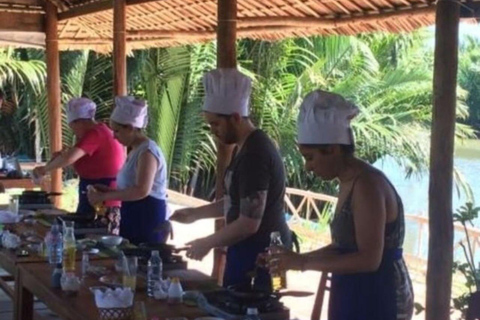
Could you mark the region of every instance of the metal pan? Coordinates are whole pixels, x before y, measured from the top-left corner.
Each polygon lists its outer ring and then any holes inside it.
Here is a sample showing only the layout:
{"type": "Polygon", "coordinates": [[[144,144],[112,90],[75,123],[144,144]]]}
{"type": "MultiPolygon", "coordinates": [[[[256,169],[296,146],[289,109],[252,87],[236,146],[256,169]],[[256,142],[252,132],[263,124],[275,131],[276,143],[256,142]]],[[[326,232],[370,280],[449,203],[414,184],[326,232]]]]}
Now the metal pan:
{"type": "Polygon", "coordinates": [[[299,297],[305,297],[313,295],[313,292],[297,291],[292,291],[272,292],[264,290],[254,288],[248,285],[233,285],[226,288],[231,296],[241,300],[246,300],[250,301],[257,300],[265,300],[269,298],[275,298],[279,299],[286,296],[299,297]]]}

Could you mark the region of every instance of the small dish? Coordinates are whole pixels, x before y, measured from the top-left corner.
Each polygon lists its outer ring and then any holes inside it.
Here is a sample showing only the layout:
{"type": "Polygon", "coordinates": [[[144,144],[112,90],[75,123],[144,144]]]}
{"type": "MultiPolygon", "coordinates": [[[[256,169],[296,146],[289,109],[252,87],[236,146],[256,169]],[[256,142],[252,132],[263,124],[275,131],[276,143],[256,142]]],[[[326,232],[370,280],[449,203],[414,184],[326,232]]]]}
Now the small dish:
{"type": "Polygon", "coordinates": [[[106,236],[102,236],[100,239],[101,242],[104,246],[109,247],[113,247],[117,246],[121,244],[123,240],[123,237],[119,236],[112,235],[108,235],[106,236]]]}
{"type": "Polygon", "coordinates": [[[97,248],[91,248],[84,251],[87,252],[89,254],[90,254],[94,255],[99,253],[101,251],[97,248]]]}

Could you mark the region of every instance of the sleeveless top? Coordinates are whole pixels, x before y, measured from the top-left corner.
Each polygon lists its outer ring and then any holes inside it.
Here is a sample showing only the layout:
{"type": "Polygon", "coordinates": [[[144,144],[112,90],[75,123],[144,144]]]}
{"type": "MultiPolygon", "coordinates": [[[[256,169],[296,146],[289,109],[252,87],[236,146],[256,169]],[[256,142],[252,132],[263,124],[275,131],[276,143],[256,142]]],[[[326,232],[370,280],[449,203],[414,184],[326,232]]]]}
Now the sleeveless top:
{"type": "Polygon", "coordinates": [[[117,187],[120,189],[124,189],[133,186],[136,180],[136,173],[139,157],[145,152],[151,152],[159,164],[155,175],[152,188],[149,194],[152,197],[161,200],[166,200],[167,196],[167,168],[164,156],[158,145],[152,140],[148,139],[128,154],[126,162],[120,171],[117,176],[117,187]]]}
{"type": "MultiPolygon", "coordinates": [[[[363,173],[362,171],[355,179],[351,189],[340,211],[333,218],[330,225],[332,238],[332,242],[336,247],[350,251],[355,251],[358,249],[355,237],[355,228],[352,207],[352,197],[355,186],[358,179],[363,173]]],[[[397,218],[393,221],[386,224],[385,228],[384,249],[391,249],[402,248],[404,240],[405,232],[404,209],[402,201],[395,189],[388,179],[379,171],[371,169],[376,173],[381,175],[395,192],[396,200],[398,207],[397,212],[397,218]]]]}
{"type": "MultiPolygon", "coordinates": [[[[405,233],[404,209],[401,199],[393,186],[383,173],[375,169],[366,169],[381,175],[394,190],[398,207],[397,219],[385,225],[384,248],[381,264],[377,271],[366,273],[344,274],[332,274],[332,281],[329,308],[329,319],[340,320],[408,320],[412,318],[414,301],[413,288],[406,265],[402,257],[402,249],[405,233]]],[[[366,170],[355,178],[351,189],[341,209],[334,217],[330,225],[333,245],[342,253],[346,253],[358,251],[355,235],[354,214],[352,208],[352,196],[357,180],[366,170]]]]}

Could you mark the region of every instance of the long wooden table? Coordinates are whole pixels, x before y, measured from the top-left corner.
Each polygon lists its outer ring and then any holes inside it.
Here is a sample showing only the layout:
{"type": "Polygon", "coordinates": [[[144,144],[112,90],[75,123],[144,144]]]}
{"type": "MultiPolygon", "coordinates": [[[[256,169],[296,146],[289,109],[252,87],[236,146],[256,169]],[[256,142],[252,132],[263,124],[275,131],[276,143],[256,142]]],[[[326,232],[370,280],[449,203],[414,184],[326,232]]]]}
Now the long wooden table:
{"type": "MultiPolygon", "coordinates": [[[[97,309],[94,303],[93,295],[88,287],[102,285],[97,278],[89,276],[82,285],[78,296],[72,297],[66,296],[61,289],[55,289],[50,287],[52,268],[45,257],[31,251],[28,257],[18,257],[14,251],[0,248],[0,267],[6,270],[11,275],[0,279],[0,288],[7,292],[12,298],[14,302],[14,320],[33,320],[33,310],[34,296],[43,302],[54,312],[64,319],[81,320],[97,319],[97,309]],[[6,282],[15,281],[14,291],[9,287],[6,282]]],[[[155,300],[147,297],[145,281],[142,277],[138,276],[137,292],[135,297],[136,301],[145,301],[148,317],[155,316],[164,319],[171,317],[185,317],[190,320],[207,314],[196,307],[189,307],[185,305],[170,306],[164,302],[155,300]]],[[[179,277],[185,290],[210,290],[217,287],[216,281],[210,277],[194,270],[169,270],[164,272],[165,277],[179,277]]],[[[38,222],[33,224],[20,223],[7,227],[16,233],[24,235],[28,231],[35,233],[39,237],[43,238],[49,229],[46,225],[38,222]]],[[[91,264],[109,267],[113,269],[114,260],[97,255],[91,259],[91,264]]],[[[77,253],[77,270],[80,270],[81,253],[77,253]]]]}
{"type": "MultiPolygon", "coordinates": [[[[103,285],[96,277],[88,276],[82,284],[78,295],[74,296],[68,296],[60,289],[51,288],[50,283],[52,268],[44,263],[18,264],[19,274],[17,278],[18,284],[20,288],[19,294],[15,296],[21,300],[15,305],[20,309],[18,314],[16,314],[15,320],[32,320],[33,316],[33,296],[35,296],[63,319],[68,320],[90,320],[98,318],[98,312],[95,304],[94,297],[89,288],[93,286],[103,285]]],[[[185,317],[191,320],[208,314],[196,307],[188,306],[184,304],[176,305],[169,305],[164,301],[157,300],[147,297],[145,283],[141,278],[137,277],[137,290],[135,296],[135,301],[142,301],[145,303],[148,319],[155,316],[162,320],[172,317],[185,317]]],[[[164,276],[177,275],[183,276],[182,285],[186,290],[208,290],[216,287],[215,281],[209,277],[193,270],[174,271],[166,272],[164,276]]],[[[113,265],[113,261],[99,261],[94,265],[113,265]]],[[[80,268],[80,263],[77,263],[77,269],[80,268]]]]}

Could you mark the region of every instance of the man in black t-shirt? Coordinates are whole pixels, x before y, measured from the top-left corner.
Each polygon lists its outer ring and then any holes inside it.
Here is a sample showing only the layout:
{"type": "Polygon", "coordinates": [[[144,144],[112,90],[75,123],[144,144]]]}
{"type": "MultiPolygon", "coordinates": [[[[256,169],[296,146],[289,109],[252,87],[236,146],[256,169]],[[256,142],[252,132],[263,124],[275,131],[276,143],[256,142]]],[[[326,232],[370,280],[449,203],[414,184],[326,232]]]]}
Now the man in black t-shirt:
{"type": "MultiPolygon", "coordinates": [[[[227,226],[210,236],[190,242],[191,246],[187,253],[188,257],[199,260],[203,259],[211,249],[218,247],[228,247],[223,286],[245,284],[250,284],[249,273],[255,270],[255,262],[258,254],[264,252],[270,243],[270,234],[275,231],[279,231],[286,246],[291,246],[291,235],[285,220],[284,210],[285,176],[283,162],[277,149],[265,133],[254,126],[248,117],[249,113],[249,101],[251,90],[251,80],[235,69],[218,69],[206,74],[204,80],[206,96],[203,108],[205,119],[215,137],[225,144],[236,144],[234,157],[226,171],[224,179],[225,195],[223,200],[202,207],[177,210],[170,219],[184,223],[190,223],[200,219],[225,217],[227,226]]],[[[267,270],[257,270],[255,285],[260,288],[271,289],[271,282],[267,270]]]]}

